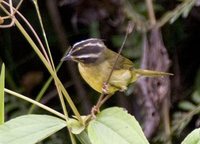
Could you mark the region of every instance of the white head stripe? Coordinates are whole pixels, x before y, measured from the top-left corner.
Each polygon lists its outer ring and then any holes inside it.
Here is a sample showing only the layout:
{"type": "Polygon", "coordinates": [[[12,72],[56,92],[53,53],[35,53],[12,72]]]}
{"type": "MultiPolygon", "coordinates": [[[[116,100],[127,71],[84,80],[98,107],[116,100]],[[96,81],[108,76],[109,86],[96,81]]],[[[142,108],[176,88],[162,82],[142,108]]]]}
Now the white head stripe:
{"type": "Polygon", "coordinates": [[[78,48],[74,50],[73,48],[70,52],[73,52],[71,51],[75,52],[80,50],[84,48],[82,47],[78,47],[78,48]]]}
{"type": "MultiPolygon", "coordinates": [[[[73,50],[75,49],[71,49],[70,53],[71,52],[73,52],[71,51],[75,52],[85,48],[85,47],[90,46],[94,46],[105,47],[105,45],[97,42],[98,43],[88,43],[82,46],[77,48],[78,49],[73,50]]],[[[74,45],[73,47],[75,47],[74,45]]]]}
{"type": "Polygon", "coordinates": [[[86,42],[93,40],[99,40],[96,38],[92,38],[84,40],[83,40],[74,44],[73,47],[74,47],[81,43],[86,42]]]}
{"type": "Polygon", "coordinates": [[[105,45],[98,42],[96,43],[88,43],[83,46],[96,46],[103,47],[105,45]]]}
{"type": "Polygon", "coordinates": [[[80,58],[78,59],[85,58],[95,58],[99,57],[100,53],[98,54],[88,54],[76,56],[71,56],[74,58],[80,58]]]}

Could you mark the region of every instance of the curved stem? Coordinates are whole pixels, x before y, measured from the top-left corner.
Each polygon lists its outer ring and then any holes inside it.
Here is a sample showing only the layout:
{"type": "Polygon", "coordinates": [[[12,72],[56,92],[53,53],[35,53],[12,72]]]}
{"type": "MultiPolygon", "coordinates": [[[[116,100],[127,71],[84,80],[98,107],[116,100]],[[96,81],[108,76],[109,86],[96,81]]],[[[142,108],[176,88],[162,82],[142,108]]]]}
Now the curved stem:
{"type": "MultiPolygon", "coordinates": [[[[111,70],[105,83],[104,84],[103,89],[102,87],[102,92],[98,100],[96,106],[95,104],[95,109],[98,110],[99,110],[99,109],[102,105],[104,103],[114,94],[107,94],[106,92],[106,88],[104,91],[104,87],[108,87],[106,86],[108,85],[114,70],[119,58],[122,51],[124,47],[124,46],[129,34],[131,33],[134,27],[133,23],[131,22],[129,22],[126,30],[126,34],[123,40],[123,42],[119,50],[117,56],[116,54],[116,58],[111,70]]],[[[92,109],[92,114],[94,114],[93,110],[92,109]]]]}
{"type": "Polygon", "coordinates": [[[66,117],[62,114],[58,112],[53,109],[51,109],[51,108],[44,105],[40,103],[25,96],[21,94],[15,92],[11,90],[4,88],[4,91],[7,93],[17,97],[25,100],[38,106],[41,108],[46,110],[49,111],[49,112],[54,114],[60,117],[61,118],[66,119],[66,117]]]}
{"type": "Polygon", "coordinates": [[[151,26],[154,26],[156,23],[156,19],[154,11],[153,4],[152,0],[146,0],[146,4],[148,12],[149,18],[149,19],[151,26]]]}
{"type": "Polygon", "coordinates": [[[51,53],[49,45],[46,34],[44,28],[43,22],[41,16],[38,4],[38,2],[34,0],[33,2],[35,6],[35,7],[39,20],[43,35],[47,49],[49,57],[50,57],[50,63],[51,61],[50,65],[51,63],[53,70],[54,68],[54,72],[55,70],[56,72],[55,67],[51,53]]]}
{"type": "Polygon", "coordinates": [[[80,114],[77,109],[72,100],[67,92],[59,79],[48,62],[39,50],[38,48],[28,34],[22,26],[18,21],[19,20],[15,20],[15,23],[17,27],[18,27],[21,32],[25,37],[34,50],[38,55],[40,59],[41,59],[43,63],[46,67],[47,69],[54,79],[54,80],[58,82],[59,87],[60,87],[62,92],[67,100],[67,101],[69,104],[74,113],[80,122],[82,123],[82,120],[80,114]]]}
{"type": "MultiPolygon", "coordinates": [[[[23,20],[27,25],[35,37],[39,44],[41,48],[43,53],[45,56],[45,57],[50,64],[50,61],[46,52],[44,46],[41,41],[39,37],[31,25],[23,15],[18,11],[17,10],[16,8],[12,7],[13,10],[14,8],[15,13],[17,13],[23,20]]],[[[3,9],[5,13],[11,17],[13,16],[9,14],[10,13],[6,11],[4,7],[1,6],[3,5],[0,5],[2,9],[3,9]]],[[[9,4],[3,1],[2,3],[8,6],[9,6],[9,4]]],[[[14,16],[12,19],[14,20],[14,16]]]]}

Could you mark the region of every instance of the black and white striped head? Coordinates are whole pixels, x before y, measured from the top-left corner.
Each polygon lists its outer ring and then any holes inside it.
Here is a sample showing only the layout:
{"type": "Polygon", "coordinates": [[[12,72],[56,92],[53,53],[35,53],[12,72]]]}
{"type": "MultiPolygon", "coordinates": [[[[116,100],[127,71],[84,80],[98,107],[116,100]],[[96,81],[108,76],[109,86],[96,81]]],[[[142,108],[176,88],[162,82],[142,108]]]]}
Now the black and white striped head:
{"type": "Polygon", "coordinates": [[[68,60],[72,60],[78,62],[80,62],[86,64],[90,64],[96,62],[101,56],[103,52],[106,48],[106,47],[101,39],[93,38],[89,38],[91,39],[88,39],[75,43],[71,49],[70,50],[62,59],[63,61],[68,60]]]}

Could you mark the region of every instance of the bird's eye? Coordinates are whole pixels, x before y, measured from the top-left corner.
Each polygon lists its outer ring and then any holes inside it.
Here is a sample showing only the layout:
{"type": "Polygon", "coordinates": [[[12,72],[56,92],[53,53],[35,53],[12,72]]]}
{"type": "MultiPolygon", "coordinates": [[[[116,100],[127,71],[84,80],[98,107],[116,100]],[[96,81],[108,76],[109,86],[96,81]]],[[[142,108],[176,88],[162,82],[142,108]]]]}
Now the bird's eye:
{"type": "Polygon", "coordinates": [[[76,60],[85,64],[95,63],[94,62],[99,58],[90,57],[92,58],[76,58],[76,60]]]}

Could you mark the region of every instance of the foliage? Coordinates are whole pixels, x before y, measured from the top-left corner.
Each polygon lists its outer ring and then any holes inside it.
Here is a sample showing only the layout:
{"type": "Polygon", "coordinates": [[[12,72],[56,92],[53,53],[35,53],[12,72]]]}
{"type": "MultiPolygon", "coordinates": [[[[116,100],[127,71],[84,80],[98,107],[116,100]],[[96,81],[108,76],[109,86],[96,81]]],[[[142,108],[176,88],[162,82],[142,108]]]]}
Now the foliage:
{"type": "Polygon", "coordinates": [[[97,117],[89,123],[88,128],[88,134],[90,139],[93,144],[108,144],[112,143],[119,144],[133,144],[131,143],[138,144],[148,144],[148,142],[144,135],[141,128],[139,124],[134,117],[126,113],[122,108],[119,108],[115,107],[117,108],[112,108],[106,109],[97,115],[97,117]]]}
{"type": "Polygon", "coordinates": [[[200,135],[199,137],[200,133],[200,128],[193,130],[184,140],[181,144],[199,144],[200,142],[200,135]]]}
{"type": "Polygon", "coordinates": [[[200,112],[200,91],[199,87],[200,77],[200,73],[197,74],[197,75],[195,87],[196,88],[192,94],[191,95],[191,99],[189,100],[180,101],[178,105],[178,106],[182,111],[177,112],[174,114],[173,129],[178,133],[176,134],[180,134],[187,125],[191,122],[192,118],[196,115],[198,116],[200,112]]]}
{"type": "Polygon", "coordinates": [[[65,121],[62,120],[55,117],[50,116],[46,115],[27,115],[23,116],[20,116],[11,120],[0,126],[0,143],[3,144],[33,144],[38,142],[42,140],[56,132],[61,129],[65,127],[66,125],[65,121]]]}

